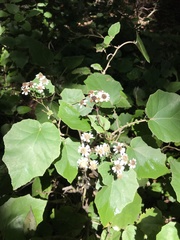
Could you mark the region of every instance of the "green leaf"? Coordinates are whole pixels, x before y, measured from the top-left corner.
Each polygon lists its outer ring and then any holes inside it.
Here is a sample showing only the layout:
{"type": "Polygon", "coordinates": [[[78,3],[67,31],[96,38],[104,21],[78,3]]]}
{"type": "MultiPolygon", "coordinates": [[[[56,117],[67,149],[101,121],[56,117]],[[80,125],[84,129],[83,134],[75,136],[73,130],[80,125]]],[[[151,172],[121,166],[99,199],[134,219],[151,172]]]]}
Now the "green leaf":
{"type": "Polygon", "coordinates": [[[52,13],[48,12],[45,12],[44,15],[45,18],[51,18],[52,17],[52,13]]]}
{"type": "Polygon", "coordinates": [[[20,113],[22,115],[27,113],[31,111],[31,108],[27,106],[21,106],[17,107],[17,111],[19,115],[20,113]]]}
{"type": "Polygon", "coordinates": [[[78,142],[74,142],[69,138],[67,138],[63,143],[62,153],[60,158],[56,161],[55,166],[59,174],[68,180],[69,183],[71,183],[75,178],[77,174],[78,170],[78,166],[77,162],[80,157],[80,155],[78,152],[78,148],[80,145],[80,143],[78,142]]]}
{"type": "Polygon", "coordinates": [[[112,25],[111,26],[108,30],[108,35],[113,38],[120,32],[120,28],[121,26],[119,22],[118,22],[116,23],[115,23],[112,25]]]}
{"type": "Polygon", "coordinates": [[[0,43],[3,45],[10,47],[14,47],[15,45],[15,38],[7,36],[3,36],[5,37],[0,37],[0,43]]]}
{"type": "Polygon", "coordinates": [[[78,89],[70,89],[66,88],[61,92],[60,96],[61,95],[63,101],[64,101],[71,104],[79,103],[81,100],[85,98],[84,94],[83,94],[82,90],[78,89]]]}
{"type": "Polygon", "coordinates": [[[27,63],[29,58],[25,52],[19,51],[12,51],[10,55],[10,56],[12,60],[16,65],[18,67],[22,69],[26,64],[27,63]]]}
{"type": "Polygon", "coordinates": [[[146,212],[140,215],[138,226],[145,235],[153,237],[152,238],[152,239],[156,239],[156,235],[160,230],[162,226],[164,223],[162,215],[160,211],[156,208],[149,208],[151,209],[147,209],[146,212]]]}
{"type": "Polygon", "coordinates": [[[0,10],[0,18],[3,18],[9,16],[9,15],[6,11],[0,10]]]}
{"type": "Polygon", "coordinates": [[[102,223],[105,227],[109,222],[111,222],[115,215],[121,213],[125,206],[132,202],[134,198],[138,185],[135,172],[133,170],[129,170],[131,171],[124,172],[121,179],[118,179],[112,182],[113,183],[109,186],[105,186],[97,193],[95,199],[95,203],[102,223]]]}
{"type": "Polygon", "coordinates": [[[180,224],[175,222],[169,222],[168,224],[164,225],[159,233],[157,234],[156,239],[157,240],[179,240],[180,238],[179,231],[180,233],[180,224]]]}
{"type": "Polygon", "coordinates": [[[138,33],[136,35],[136,43],[135,43],[139,50],[142,54],[147,62],[150,63],[150,59],[148,54],[142,41],[138,33]]]}
{"type": "Polygon", "coordinates": [[[83,61],[84,60],[84,56],[72,56],[68,57],[64,57],[63,59],[63,63],[64,67],[71,70],[78,67],[83,61]]]}
{"type": "Polygon", "coordinates": [[[103,133],[109,129],[110,127],[110,123],[106,118],[99,115],[100,116],[94,115],[90,115],[87,117],[89,117],[91,124],[91,126],[95,129],[97,133],[103,133]]]}
{"type": "Polygon", "coordinates": [[[169,164],[170,162],[170,166],[172,173],[172,179],[171,184],[175,192],[177,197],[177,201],[180,202],[180,177],[179,178],[180,174],[180,162],[178,162],[178,161],[174,159],[170,159],[169,164]]]}
{"type": "Polygon", "coordinates": [[[146,113],[150,120],[148,121],[148,125],[153,134],[157,136],[156,137],[165,142],[180,142],[180,97],[178,94],[165,92],[161,90],[159,90],[152,94],[149,98],[146,107],[146,113]]]}
{"type": "Polygon", "coordinates": [[[30,209],[26,217],[25,218],[23,226],[24,234],[29,237],[32,237],[33,236],[37,226],[36,220],[31,207],[30,208],[30,209]]]}
{"type": "Polygon", "coordinates": [[[22,240],[26,240],[26,236],[25,235],[24,230],[27,230],[28,235],[28,231],[27,227],[33,228],[32,229],[32,231],[35,230],[35,223],[38,224],[43,220],[43,214],[47,201],[42,200],[33,198],[29,195],[24,196],[16,198],[10,198],[5,204],[0,207],[0,229],[4,237],[3,239],[13,240],[15,239],[22,240]]]}
{"type": "Polygon", "coordinates": [[[102,66],[100,64],[96,63],[95,64],[91,64],[91,66],[94,70],[101,71],[103,70],[102,66]]]}
{"type": "Polygon", "coordinates": [[[114,179],[114,178],[113,174],[109,174],[111,173],[109,172],[111,168],[112,164],[112,163],[105,161],[103,163],[98,166],[98,173],[101,175],[103,184],[109,186],[111,185],[114,179]]]}
{"type": "Polygon", "coordinates": [[[32,185],[32,195],[33,197],[38,196],[40,196],[42,200],[43,199],[47,199],[48,201],[49,195],[52,191],[51,177],[48,175],[48,171],[46,171],[44,175],[42,176],[44,177],[36,177],[33,182],[32,185]]]}
{"type": "Polygon", "coordinates": [[[137,227],[132,225],[130,225],[126,227],[122,234],[122,240],[135,240],[136,238],[136,231],[137,227]]]}
{"type": "Polygon", "coordinates": [[[19,6],[15,4],[5,4],[6,9],[9,13],[14,14],[18,13],[19,11],[19,6]]]}
{"type": "Polygon", "coordinates": [[[160,149],[155,149],[147,145],[141,138],[142,137],[137,137],[133,139],[132,140],[130,146],[131,144],[131,146],[127,148],[127,153],[130,159],[135,158],[137,162],[135,170],[137,173],[138,178],[155,178],[155,179],[169,172],[169,171],[165,165],[166,158],[166,154],[161,153],[160,149]]]}
{"type": "Polygon", "coordinates": [[[90,124],[89,124],[87,119],[80,118],[80,113],[71,105],[63,101],[60,101],[60,105],[58,115],[59,119],[60,117],[64,123],[68,125],[67,126],[74,130],[87,131],[91,130],[91,128],[90,124]]]}
{"type": "Polygon", "coordinates": [[[113,38],[109,36],[106,36],[104,39],[103,43],[106,45],[107,45],[107,48],[111,42],[113,38]]]}
{"type": "Polygon", "coordinates": [[[110,94],[110,102],[104,103],[100,106],[102,107],[106,107],[110,108],[118,103],[119,103],[121,96],[120,97],[120,92],[122,89],[122,88],[121,84],[113,79],[110,75],[106,75],[99,73],[95,73],[91,75],[85,80],[85,82],[88,91],[93,90],[102,90],[110,94]]]}
{"type": "Polygon", "coordinates": [[[40,124],[38,121],[34,120],[27,119],[13,125],[10,131],[4,136],[5,152],[3,160],[7,167],[11,178],[12,182],[13,189],[16,189],[24,184],[28,182],[33,178],[37,176],[42,176],[46,170],[55,159],[59,156],[60,152],[60,135],[58,129],[51,123],[46,123],[40,124]]]}
{"type": "Polygon", "coordinates": [[[141,204],[142,200],[140,196],[136,193],[134,198],[132,202],[125,206],[120,214],[118,214],[113,218],[112,223],[113,226],[117,226],[121,229],[125,228],[126,227],[130,224],[134,224],[135,221],[137,221],[138,217],[141,212],[141,204]]]}
{"type": "Polygon", "coordinates": [[[32,38],[29,38],[29,44],[28,42],[29,48],[29,53],[32,59],[32,62],[40,66],[47,66],[53,62],[54,56],[52,52],[43,44],[39,41],[36,40],[32,38]]]}
{"type": "Polygon", "coordinates": [[[90,68],[86,67],[82,67],[80,68],[76,68],[76,69],[72,71],[72,74],[86,75],[92,74],[91,73],[91,72],[90,68]]]}

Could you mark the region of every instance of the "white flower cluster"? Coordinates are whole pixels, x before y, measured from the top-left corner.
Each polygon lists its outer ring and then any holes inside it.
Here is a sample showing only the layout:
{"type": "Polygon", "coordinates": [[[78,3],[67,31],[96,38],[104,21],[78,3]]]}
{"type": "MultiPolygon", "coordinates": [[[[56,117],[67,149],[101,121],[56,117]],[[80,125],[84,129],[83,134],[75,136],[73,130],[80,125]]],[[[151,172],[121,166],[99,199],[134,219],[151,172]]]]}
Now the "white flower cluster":
{"type": "Polygon", "coordinates": [[[43,94],[45,89],[45,86],[48,85],[49,81],[42,73],[39,73],[37,74],[35,79],[39,80],[38,81],[38,83],[32,81],[28,82],[24,82],[22,85],[21,90],[22,90],[22,94],[27,95],[32,91],[33,92],[35,91],[40,94],[43,94]]]}
{"type": "Polygon", "coordinates": [[[117,159],[113,161],[113,165],[112,170],[117,176],[119,179],[122,175],[123,171],[124,171],[126,166],[127,166],[131,169],[135,168],[136,166],[136,159],[134,159],[134,158],[130,160],[128,159],[128,155],[126,153],[126,149],[123,143],[117,143],[117,144],[113,146],[113,149],[114,153],[118,155],[118,157],[117,159]]]}
{"type": "Polygon", "coordinates": [[[81,136],[82,144],[83,145],[79,146],[78,151],[81,155],[82,157],[78,160],[78,164],[79,168],[86,170],[88,169],[88,168],[92,170],[96,170],[98,165],[98,161],[94,160],[91,160],[89,156],[90,156],[91,150],[90,145],[87,143],[90,143],[90,140],[94,138],[93,134],[89,133],[83,133],[81,136]]]}
{"type": "Polygon", "coordinates": [[[79,168],[86,170],[88,169],[95,170],[97,169],[98,165],[98,161],[96,160],[91,160],[90,156],[91,154],[95,154],[100,157],[109,157],[110,160],[112,158],[116,160],[111,160],[113,164],[112,169],[112,170],[116,175],[119,179],[121,177],[124,170],[128,168],[132,169],[136,167],[136,159],[132,158],[134,159],[129,160],[128,156],[126,153],[126,148],[124,144],[122,143],[117,143],[112,146],[113,150],[112,149],[113,153],[111,151],[110,145],[106,143],[101,144],[96,146],[92,148],[90,146],[91,139],[94,139],[94,136],[90,133],[84,133],[81,135],[81,139],[82,143],[80,147],[79,145],[78,151],[81,155],[82,157],[78,160],[78,164],[79,168]]]}
{"type": "Polygon", "coordinates": [[[108,102],[110,99],[110,95],[106,92],[102,91],[104,90],[97,91],[99,90],[91,90],[90,92],[89,90],[88,97],[80,101],[79,106],[80,104],[80,108],[82,108],[82,106],[86,106],[89,100],[92,103],[97,103],[108,102]]]}

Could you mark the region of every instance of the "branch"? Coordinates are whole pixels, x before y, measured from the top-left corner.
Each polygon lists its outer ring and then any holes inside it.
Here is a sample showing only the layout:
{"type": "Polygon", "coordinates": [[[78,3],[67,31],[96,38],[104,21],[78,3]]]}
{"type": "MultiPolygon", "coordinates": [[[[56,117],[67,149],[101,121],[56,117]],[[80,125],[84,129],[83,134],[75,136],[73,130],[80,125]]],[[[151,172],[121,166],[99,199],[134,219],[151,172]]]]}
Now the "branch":
{"type": "Polygon", "coordinates": [[[102,73],[102,74],[106,74],[107,69],[110,67],[110,64],[113,59],[117,53],[119,49],[123,47],[124,45],[131,44],[135,44],[135,41],[129,41],[125,42],[122,44],[116,47],[114,48],[116,48],[113,54],[111,54],[111,56],[105,68],[102,73]]]}

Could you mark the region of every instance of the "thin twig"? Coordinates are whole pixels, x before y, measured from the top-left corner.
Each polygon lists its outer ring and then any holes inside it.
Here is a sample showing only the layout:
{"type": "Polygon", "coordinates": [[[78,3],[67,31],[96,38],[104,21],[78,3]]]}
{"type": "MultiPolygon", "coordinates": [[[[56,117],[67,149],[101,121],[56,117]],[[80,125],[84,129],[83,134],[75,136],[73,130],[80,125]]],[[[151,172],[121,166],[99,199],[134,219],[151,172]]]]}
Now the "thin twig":
{"type": "Polygon", "coordinates": [[[124,129],[128,127],[130,127],[136,124],[142,123],[143,122],[147,122],[147,120],[146,119],[142,119],[140,120],[135,120],[134,122],[128,123],[125,125],[119,128],[112,133],[112,135],[115,135],[117,133],[121,133],[123,130],[124,129]]]}
{"type": "Polygon", "coordinates": [[[102,74],[106,74],[107,69],[110,67],[110,64],[113,59],[117,53],[119,49],[123,47],[124,45],[131,44],[135,44],[135,41],[129,41],[125,42],[122,44],[116,47],[114,48],[116,48],[113,54],[111,54],[111,56],[105,68],[102,72],[102,74]]]}

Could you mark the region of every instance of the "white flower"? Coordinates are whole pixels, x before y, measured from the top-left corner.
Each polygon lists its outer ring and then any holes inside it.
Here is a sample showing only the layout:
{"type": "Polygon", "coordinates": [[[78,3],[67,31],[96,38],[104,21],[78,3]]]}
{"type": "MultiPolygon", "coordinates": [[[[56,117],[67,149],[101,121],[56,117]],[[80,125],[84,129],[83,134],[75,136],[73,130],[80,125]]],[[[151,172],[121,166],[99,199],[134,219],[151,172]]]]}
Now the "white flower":
{"type": "Polygon", "coordinates": [[[89,169],[88,168],[89,161],[88,158],[84,157],[83,157],[79,159],[78,159],[77,163],[78,163],[79,168],[85,169],[89,169]]]}
{"type": "Polygon", "coordinates": [[[42,80],[47,77],[45,76],[44,76],[41,72],[37,74],[36,77],[37,79],[42,80]]]}
{"type": "Polygon", "coordinates": [[[97,95],[97,96],[99,100],[99,102],[108,102],[110,99],[110,95],[102,90],[103,91],[99,91],[97,95]]]}
{"type": "Polygon", "coordinates": [[[85,142],[89,142],[91,141],[89,140],[94,138],[93,134],[89,133],[83,133],[81,136],[81,140],[85,142]]]}
{"type": "Polygon", "coordinates": [[[43,85],[48,85],[49,84],[49,80],[44,76],[45,77],[40,79],[40,83],[43,85]]]}
{"type": "Polygon", "coordinates": [[[121,176],[123,171],[124,171],[125,168],[122,163],[120,159],[116,159],[118,160],[115,160],[113,164],[115,165],[112,167],[113,172],[117,174],[117,176],[121,176]]]}
{"type": "Polygon", "coordinates": [[[104,151],[102,145],[97,145],[95,148],[96,155],[100,155],[101,158],[104,154],[104,151]]]}
{"type": "Polygon", "coordinates": [[[81,109],[82,107],[87,105],[88,100],[86,99],[82,99],[84,100],[81,100],[79,104],[79,105],[81,109]]]}
{"type": "Polygon", "coordinates": [[[94,170],[96,170],[98,165],[98,161],[94,160],[91,160],[89,163],[89,169],[94,170]]]}
{"type": "Polygon", "coordinates": [[[100,102],[108,102],[110,99],[110,95],[102,90],[99,91],[95,90],[91,90],[89,93],[89,97],[91,98],[91,102],[99,103],[100,102]]]}
{"type": "Polygon", "coordinates": [[[107,143],[103,143],[102,147],[104,152],[104,155],[107,156],[108,156],[108,155],[110,152],[110,147],[107,143]]]}
{"type": "Polygon", "coordinates": [[[132,158],[129,162],[128,167],[129,165],[130,169],[134,169],[136,166],[136,159],[132,158]]]}
{"type": "Polygon", "coordinates": [[[121,154],[123,155],[124,154],[126,150],[123,143],[118,143],[117,145],[113,146],[113,150],[115,153],[116,154],[120,153],[121,154]]]}
{"type": "Polygon", "coordinates": [[[108,156],[108,155],[110,152],[110,148],[108,144],[106,143],[101,144],[103,145],[97,145],[95,149],[96,155],[100,155],[100,157],[104,156],[108,156]]]}
{"type": "Polygon", "coordinates": [[[128,155],[125,153],[124,152],[121,156],[121,161],[123,165],[127,165],[128,163],[128,155]]]}
{"type": "Polygon", "coordinates": [[[30,90],[30,88],[28,87],[21,87],[22,93],[22,94],[27,95],[29,94],[30,90]]]}
{"type": "Polygon", "coordinates": [[[39,93],[43,93],[44,89],[45,89],[44,84],[43,86],[40,82],[37,86],[35,86],[37,90],[39,93]]]}
{"type": "Polygon", "coordinates": [[[87,157],[88,157],[91,151],[90,146],[88,145],[84,145],[84,144],[83,142],[81,146],[79,146],[78,151],[82,156],[87,157]]]}

